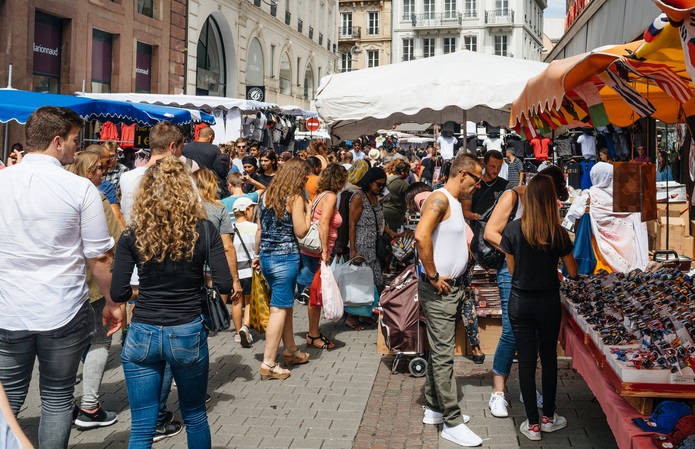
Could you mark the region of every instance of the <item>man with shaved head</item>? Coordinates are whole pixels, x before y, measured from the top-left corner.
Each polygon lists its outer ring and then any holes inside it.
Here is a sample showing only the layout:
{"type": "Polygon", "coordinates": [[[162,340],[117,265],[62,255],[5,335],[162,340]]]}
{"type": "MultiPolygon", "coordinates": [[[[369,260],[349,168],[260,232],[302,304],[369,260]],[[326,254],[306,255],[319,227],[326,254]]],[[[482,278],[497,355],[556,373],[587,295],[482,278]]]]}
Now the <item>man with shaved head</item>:
{"type": "MultiPolygon", "coordinates": [[[[201,168],[204,167],[209,169],[217,175],[219,188],[218,192],[221,190],[224,196],[229,196],[226,187],[226,176],[229,169],[228,165],[225,170],[222,162],[223,156],[218,146],[212,144],[215,137],[214,129],[207,126],[199,130],[197,141],[189,143],[184,146],[182,154],[196,162],[201,168]]],[[[226,159],[229,165],[228,156],[226,159]]]]}

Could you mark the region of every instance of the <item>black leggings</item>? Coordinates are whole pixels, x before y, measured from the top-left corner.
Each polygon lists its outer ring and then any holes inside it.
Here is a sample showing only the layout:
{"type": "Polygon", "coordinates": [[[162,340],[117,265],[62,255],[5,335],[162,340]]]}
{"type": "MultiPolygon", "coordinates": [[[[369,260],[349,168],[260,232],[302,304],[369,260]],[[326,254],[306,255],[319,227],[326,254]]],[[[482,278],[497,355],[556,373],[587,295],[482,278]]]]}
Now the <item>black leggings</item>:
{"type": "Polygon", "coordinates": [[[535,378],[538,354],[540,355],[542,371],[543,415],[552,418],[555,410],[555,403],[557,387],[557,344],[561,320],[561,306],[559,298],[559,291],[528,291],[512,288],[510,296],[508,313],[516,341],[519,364],[519,375],[520,385],[527,417],[531,425],[539,423],[539,417],[536,401],[536,383],[535,378]]]}

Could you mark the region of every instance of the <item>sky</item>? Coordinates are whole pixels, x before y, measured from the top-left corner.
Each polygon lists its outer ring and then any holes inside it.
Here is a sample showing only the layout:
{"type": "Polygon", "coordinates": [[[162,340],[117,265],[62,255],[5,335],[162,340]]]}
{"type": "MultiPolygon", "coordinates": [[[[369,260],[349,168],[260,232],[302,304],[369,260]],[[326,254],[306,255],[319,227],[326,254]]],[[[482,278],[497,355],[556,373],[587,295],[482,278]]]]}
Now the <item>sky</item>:
{"type": "Polygon", "coordinates": [[[544,18],[564,18],[565,14],[565,8],[566,0],[547,0],[548,7],[544,11],[544,18]]]}

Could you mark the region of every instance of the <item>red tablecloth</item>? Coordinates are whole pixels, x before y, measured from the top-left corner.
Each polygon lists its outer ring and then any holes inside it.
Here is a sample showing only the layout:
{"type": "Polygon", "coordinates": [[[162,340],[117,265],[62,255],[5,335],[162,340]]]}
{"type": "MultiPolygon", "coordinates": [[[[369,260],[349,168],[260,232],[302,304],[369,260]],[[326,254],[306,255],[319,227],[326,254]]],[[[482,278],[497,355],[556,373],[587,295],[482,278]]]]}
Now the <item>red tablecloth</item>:
{"type": "Polygon", "coordinates": [[[583,342],[583,338],[576,333],[567,321],[567,317],[563,314],[563,324],[561,328],[560,341],[563,345],[566,354],[572,358],[573,366],[582,376],[601,406],[620,449],[651,449],[655,447],[651,442],[651,433],[644,433],[630,418],[642,416],[615,391],[606,378],[583,342]]]}

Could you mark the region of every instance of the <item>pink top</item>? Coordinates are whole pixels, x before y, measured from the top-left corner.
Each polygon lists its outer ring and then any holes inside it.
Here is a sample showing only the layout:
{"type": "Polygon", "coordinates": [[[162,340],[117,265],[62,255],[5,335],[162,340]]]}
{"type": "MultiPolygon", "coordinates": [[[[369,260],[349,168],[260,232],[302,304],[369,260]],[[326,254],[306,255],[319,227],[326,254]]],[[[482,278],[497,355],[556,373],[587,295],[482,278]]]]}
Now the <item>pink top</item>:
{"type": "MultiPolygon", "coordinates": [[[[332,219],[329,225],[328,248],[328,253],[331,253],[338,236],[338,228],[342,225],[343,219],[338,210],[337,205],[336,205],[332,219]]],[[[312,219],[312,223],[320,220],[321,216],[321,209],[317,206],[314,211],[312,219]]],[[[309,256],[319,258],[321,254],[312,253],[300,250],[301,253],[309,256]]]]}

